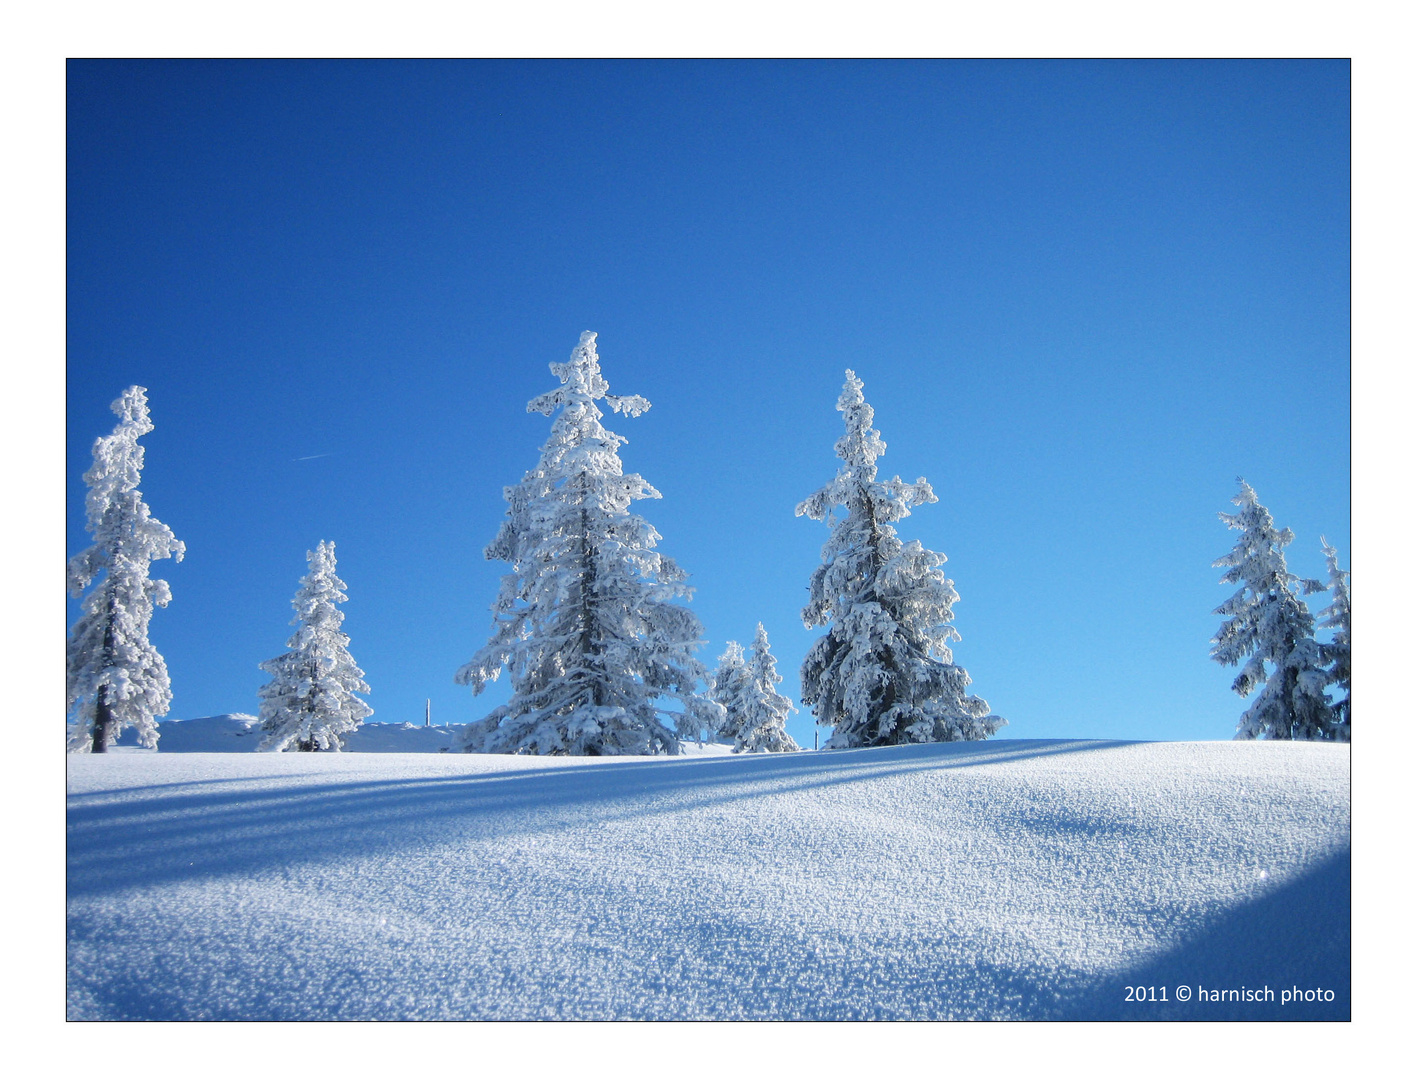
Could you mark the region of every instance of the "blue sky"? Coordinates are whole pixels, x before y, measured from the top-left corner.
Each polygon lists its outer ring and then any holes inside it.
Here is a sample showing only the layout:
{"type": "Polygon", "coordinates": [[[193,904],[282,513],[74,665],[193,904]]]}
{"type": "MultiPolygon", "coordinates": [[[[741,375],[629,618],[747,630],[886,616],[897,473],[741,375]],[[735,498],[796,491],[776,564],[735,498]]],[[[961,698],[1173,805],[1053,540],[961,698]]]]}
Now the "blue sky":
{"type": "MultiPolygon", "coordinates": [[[[333,539],[350,593],[346,624],[379,721],[421,720],[429,696],[437,722],[474,720],[502,698],[453,685],[452,674],[486,639],[500,565],[481,557],[504,511],[500,490],[533,464],[549,422],[524,410],[585,329],[595,330],[611,391],[649,397],[651,412],[607,423],[630,440],[621,457],[665,496],[639,505],[694,583],[707,663],[763,620],[794,700],[799,662],[815,636],[797,618],[827,530],[792,509],[834,473],[843,369],[856,369],[888,446],[883,472],[930,479],[941,502],[915,511],[899,531],[949,555],[961,662],[1014,737],[1228,738],[1244,705],[1206,653],[1227,591],[1210,565],[1233,541],[1218,519],[1242,474],[1296,540],[1288,552],[1295,573],[1322,575],[1319,533],[1349,553],[1349,70],[1346,62],[1066,63],[78,63],[68,73],[68,551],[84,547],[81,477],[93,438],[113,427],[107,404],[132,382],[148,386],[154,419],[143,489],[151,508],[189,547],[185,562],[155,564],[175,594],[151,630],[173,673],[173,717],[255,710],[260,661],[281,651],[306,549],[333,539]]],[[[811,716],[799,713],[789,730],[810,746],[811,716]]]]}

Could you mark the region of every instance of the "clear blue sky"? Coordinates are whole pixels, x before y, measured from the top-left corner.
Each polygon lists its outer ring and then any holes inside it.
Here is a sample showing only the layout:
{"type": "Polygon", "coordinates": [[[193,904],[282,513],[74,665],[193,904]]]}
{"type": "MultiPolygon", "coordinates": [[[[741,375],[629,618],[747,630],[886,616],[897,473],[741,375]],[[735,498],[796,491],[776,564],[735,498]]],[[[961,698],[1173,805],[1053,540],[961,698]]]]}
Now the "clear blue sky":
{"type": "MultiPolygon", "coordinates": [[[[439,723],[473,720],[502,699],[453,685],[452,674],[486,639],[501,565],[481,557],[503,514],[501,490],[534,463],[549,421],[523,411],[586,329],[595,330],[611,391],[650,398],[650,413],[606,422],[630,440],[621,457],[665,496],[639,505],[694,583],[706,662],[765,622],[790,696],[811,640],[798,615],[827,530],[792,508],[833,475],[843,369],[857,370],[888,446],[883,471],[929,478],[941,500],[902,522],[901,534],[944,552],[959,594],[957,657],[1014,737],[1229,738],[1243,705],[1207,652],[1227,590],[1210,564],[1234,538],[1217,520],[1243,474],[1295,540],[1290,569],[1321,576],[1320,532],[1349,554],[1349,68],[1346,62],[1066,63],[73,63],[68,78],[68,551],[84,547],[82,479],[93,438],[113,428],[107,404],[131,383],[148,386],[154,420],[143,487],[149,506],[189,547],[185,562],[154,564],[175,594],[151,628],[173,676],[173,717],[256,710],[257,663],[282,651],[306,549],[333,539],[350,595],[346,624],[379,721],[421,720],[426,696],[439,723]]],[[[789,729],[810,746],[813,724],[804,711],[789,729]]]]}

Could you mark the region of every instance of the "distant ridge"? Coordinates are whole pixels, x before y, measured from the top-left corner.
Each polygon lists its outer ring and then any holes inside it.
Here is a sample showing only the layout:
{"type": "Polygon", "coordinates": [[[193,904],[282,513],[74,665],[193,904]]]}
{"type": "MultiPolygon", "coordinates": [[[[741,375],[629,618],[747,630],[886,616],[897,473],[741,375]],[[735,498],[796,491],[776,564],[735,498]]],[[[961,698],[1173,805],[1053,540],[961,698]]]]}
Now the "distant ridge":
{"type": "MultiPolygon", "coordinates": [[[[262,734],[259,718],[248,714],[236,712],[188,719],[170,719],[159,722],[159,753],[255,753],[262,734]]],[[[345,752],[360,753],[439,753],[449,748],[460,726],[423,726],[410,723],[388,723],[366,722],[348,737],[345,752]]],[[[139,750],[135,732],[129,729],[117,741],[117,746],[139,750]]]]}

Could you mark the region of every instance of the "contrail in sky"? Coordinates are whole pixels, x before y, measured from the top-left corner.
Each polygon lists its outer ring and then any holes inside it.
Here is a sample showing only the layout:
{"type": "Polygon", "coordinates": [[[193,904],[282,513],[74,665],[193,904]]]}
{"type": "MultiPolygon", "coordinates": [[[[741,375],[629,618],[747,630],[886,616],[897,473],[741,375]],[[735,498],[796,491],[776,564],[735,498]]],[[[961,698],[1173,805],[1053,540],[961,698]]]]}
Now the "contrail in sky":
{"type": "Polygon", "coordinates": [[[310,460],[332,455],[329,453],[323,453],[291,459],[294,461],[303,461],[310,460]]]}

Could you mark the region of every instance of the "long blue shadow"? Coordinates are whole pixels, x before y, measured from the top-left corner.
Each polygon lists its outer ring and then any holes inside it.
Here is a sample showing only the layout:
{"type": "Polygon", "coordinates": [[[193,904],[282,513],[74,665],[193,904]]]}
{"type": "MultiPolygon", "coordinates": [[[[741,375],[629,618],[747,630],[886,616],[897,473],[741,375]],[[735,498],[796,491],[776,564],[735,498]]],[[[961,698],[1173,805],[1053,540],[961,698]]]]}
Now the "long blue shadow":
{"type": "Polygon", "coordinates": [[[1200,932],[1176,948],[1151,961],[1082,989],[1060,1012],[1058,1018],[1100,1020],[1166,1020],[1345,1021],[1351,1019],[1351,851],[1346,848],[1293,881],[1249,903],[1222,913],[1200,932]],[[1147,989],[1145,1002],[1127,1002],[1127,987],[1147,989]],[[1229,992],[1260,992],[1262,999],[1246,1001],[1229,992]],[[1320,990],[1329,1000],[1303,1000],[1305,993],[1320,990]],[[1284,1001],[1286,992],[1299,995],[1298,1000],[1284,1001]],[[1189,1001],[1177,1000],[1188,992],[1189,1001]]]}
{"type": "MultiPolygon", "coordinates": [[[[821,754],[597,763],[591,766],[368,782],[312,783],[304,777],[277,777],[275,786],[238,792],[227,778],[72,796],[69,817],[69,895],[89,895],[164,882],[257,872],[356,853],[366,855],[423,844],[438,833],[499,839],[584,827],[585,822],[648,817],[762,795],[833,788],[885,777],[932,771],[945,777],[955,770],[1126,746],[1123,742],[1001,741],[821,754]]],[[[986,982],[1020,1019],[1348,1019],[1350,1011],[1349,857],[1346,850],[1300,878],[1246,905],[1219,914],[1186,942],[1158,958],[1109,978],[1038,982],[1026,971],[951,969],[947,977],[973,993],[986,982]],[[1198,993],[1268,987],[1275,1000],[1248,1002],[1201,1000],[1198,993]],[[1167,987],[1167,1002],[1127,1003],[1127,986],[1167,987]],[[1282,992],[1318,988],[1333,994],[1331,1000],[1282,1002],[1282,992]],[[1189,1003],[1176,1001],[1176,987],[1185,985],[1193,994],[1189,1003]]],[[[1032,823],[1045,832],[1097,830],[1098,823],[1061,816],[1032,823]]],[[[148,1000],[148,1007],[127,1009],[132,1016],[185,1016],[178,1003],[148,1000]]],[[[889,1018],[871,1010],[843,1013],[824,1008],[795,1011],[802,1018],[889,1018]]],[[[104,928],[70,924],[80,938],[102,937],[104,928]]]]}
{"type": "Polygon", "coordinates": [[[612,821],[724,804],[762,794],[829,788],[914,772],[955,770],[1128,745],[1120,742],[1022,741],[1016,744],[949,744],[835,753],[602,764],[553,770],[535,769],[447,777],[335,783],[284,784],[252,791],[207,790],[207,782],[71,795],[68,816],[68,895],[94,895],[124,888],[291,866],[355,852],[365,855],[426,843],[433,827],[447,823],[490,839],[580,827],[588,820],[612,821]],[[112,796],[134,794],[149,797],[113,801],[112,796]]]}

